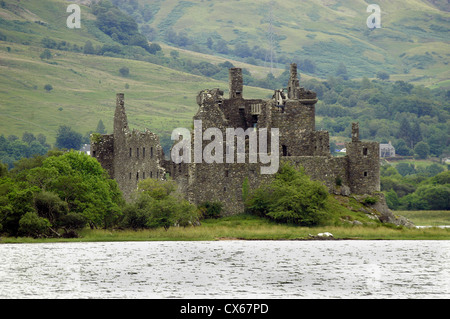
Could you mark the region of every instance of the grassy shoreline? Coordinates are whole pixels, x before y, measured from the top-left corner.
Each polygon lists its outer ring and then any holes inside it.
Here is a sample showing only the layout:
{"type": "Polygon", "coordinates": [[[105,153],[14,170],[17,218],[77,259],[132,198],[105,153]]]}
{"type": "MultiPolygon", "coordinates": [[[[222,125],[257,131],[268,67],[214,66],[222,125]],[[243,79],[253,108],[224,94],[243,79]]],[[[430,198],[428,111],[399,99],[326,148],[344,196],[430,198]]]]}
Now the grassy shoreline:
{"type": "MultiPolygon", "coordinates": [[[[63,242],[101,242],[124,241],[207,241],[230,240],[315,240],[318,233],[329,232],[337,239],[346,240],[450,240],[450,228],[443,229],[435,227],[430,228],[410,229],[402,227],[378,226],[358,226],[352,225],[308,227],[280,224],[256,217],[247,215],[240,215],[214,220],[204,220],[201,226],[193,227],[171,227],[167,231],[162,228],[136,231],[130,230],[123,230],[85,229],[80,232],[80,237],[71,239],[59,238],[36,239],[23,237],[0,237],[0,243],[40,243],[63,242]]],[[[446,220],[450,215],[450,211],[441,211],[430,215],[429,224],[437,223],[434,216],[438,215],[440,221],[444,216],[446,220]]],[[[420,212],[422,220],[425,212],[420,212]]],[[[402,212],[395,212],[402,215],[402,212]]]]}

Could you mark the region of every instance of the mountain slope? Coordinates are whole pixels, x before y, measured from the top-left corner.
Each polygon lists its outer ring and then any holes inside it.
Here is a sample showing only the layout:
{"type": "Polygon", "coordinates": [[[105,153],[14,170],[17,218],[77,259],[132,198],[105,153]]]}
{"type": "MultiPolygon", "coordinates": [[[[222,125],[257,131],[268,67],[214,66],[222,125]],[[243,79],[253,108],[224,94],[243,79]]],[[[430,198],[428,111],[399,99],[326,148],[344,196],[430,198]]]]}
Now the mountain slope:
{"type": "MultiPolygon", "coordinates": [[[[0,134],[21,136],[26,131],[47,136],[49,143],[54,144],[57,128],[61,125],[68,125],[83,134],[95,129],[99,120],[103,121],[108,132],[112,131],[115,97],[116,92],[125,92],[130,127],[141,129],[148,128],[161,136],[166,146],[170,144],[170,132],[177,127],[190,127],[197,108],[195,97],[201,89],[218,87],[227,92],[227,61],[250,70],[254,85],[264,86],[254,78],[266,78],[264,87],[274,89],[286,84],[285,73],[275,81],[268,76],[269,68],[250,64],[256,61],[253,57],[241,59],[230,53],[226,55],[213,52],[214,46],[227,30],[215,20],[237,21],[229,40],[230,46],[239,46],[235,36],[252,45],[263,45],[263,27],[257,25],[256,18],[265,14],[267,8],[246,0],[225,2],[209,1],[182,2],[168,0],[163,4],[159,1],[121,1],[141,25],[141,30],[145,30],[141,14],[129,6],[134,3],[142,13],[146,7],[152,13],[144,23],[164,26],[169,30],[176,30],[177,37],[185,35],[178,23],[188,18],[188,11],[196,8],[201,11],[193,13],[194,24],[184,26],[188,36],[197,36],[197,41],[179,49],[162,43],[162,50],[153,55],[138,47],[121,46],[98,29],[95,17],[88,6],[82,5],[82,29],[67,29],[66,24],[68,2],[61,0],[1,0],[0,5],[0,134]],[[210,49],[200,46],[208,33],[215,36],[210,49]],[[194,74],[206,74],[211,66],[220,76],[213,78],[194,74]],[[95,54],[83,54],[89,40],[93,44],[95,54]],[[253,19],[244,20],[244,12],[253,19]],[[197,25],[211,25],[201,30],[197,25]],[[238,32],[246,24],[246,32],[238,32]],[[205,66],[204,72],[199,71],[199,66],[205,66]],[[233,14],[225,14],[232,7],[233,14]],[[242,60],[237,63],[229,57],[242,60]]],[[[295,15],[284,6],[284,23],[274,23],[280,31],[292,32],[292,36],[277,42],[290,44],[296,49],[297,42],[304,52],[309,51],[317,66],[317,71],[308,75],[301,71],[302,85],[317,92],[320,99],[317,108],[317,127],[325,129],[343,139],[348,138],[346,131],[352,121],[360,121],[364,138],[400,143],[398,128],[401,119],[421,125],[424,139],[436,150],[432,154],[439,155],[449,145],[444,145],[448,131],[446,127],[449,91],[415,88],[404,82],[375,81],[371,82],[366,79],[360,83],[331,78],[325,83],[305,80],[311,77],[327,76],[334,73],[339,60],[344,62],[350,76],[366,70],[365,66],[370,65],[367,73],[401,67],[401,62],[388,64],[394,55],[418,65],[408,74],[391,75],[391,81],[411,77],[421,78],[426,85],[444,86],[449,84],[447,61],[448,53],[437,53],[445,41],[431,40],[426,44],[419,41],[402,43],[380,37],[379,32],[391,32],[387,27],[369,32],[375,43],[365,42],[352,31],[350,20],[356,18],[346,2],[330,1],[301,1],[301,7],[306,10],[307,29],[299,22],[289,22],[289,17],[295,15]],[[394,53],[389,53],[377,45],[383,41],[392,41],[394,53]],[[306,32],[309,47],[297,39],[306,32]],[[354,45],[344,51],[343,39],[354,45]],[[326,49],[331,42],[338,50],[334,52],[326,49]],[[365,45],[369,48],[365,54],[357,54],[365,45]],[[329,30],[321,26],[321,18],[328,24],[329,30]],[[434,75],[428,78],[417,71],[434,75]],[[340,25],[332,29],[337,19],[340,25]],[[341,17],[336,19],[335,12],[341,17]]],[[[424,1],[405,1],[405,9],[415,3],[424,13],[423,18],[430,12],[444,18],[446,13],[424,1]]],[[[244,94],[249,98],[270,97],[274,91],[246,86],[244,94]]],[[[381,3],[382,7],[400,9],[399,5],[381,3]]],[[[392,11],[403,15],[406,25],[411,22],[405,13],[392,11]]],[[[363,2],[354,0],[349,3],[355,8],[363,2]]],[[[282,73],[286,65],[279,65],[276,76],[282,73]]],[[[303,53],[292,57],[306,61],[303,53]]],[[[166,30],[162,29],[157,33],[164,38],[166,30]]],[[[243,80],[251,78],[247,72],[243,80]]],[[[294,3],[287,0],[286,5],[294,3]]]]}
{"type": "MultiPolygon", "coordinates": [[[[377,2],[381,9],[381,28],[372,30],[367,27],[366,21],[370,14],[365,11],[371,1],[357,0],[298,0],[270,1],[230,0],[231,1],[139,0],[141,8],[148,7],[153,11],[153,18],[147,22],[140,19],[141,30],[145,24],[153,28],[154,39],[184,43],[178,38],[173,39],[168,36],[168,30],[186,36],[191,42],[184,46],[207,52],[217,52],[216,44],[226,41],[232,55],[237,45],[247,44],[249,48],[259,47],[269,50],[269,13],[272,12],[272,23],[277,60],[282,61],[311,59],[317,67],[314,75],[324,78],[335,73],[339,63],[343,63],[351,77],[374,77],[377,72],[385,71],[392,75],[394,79],[411,80],[426,85],[441,84],[449,86],[450,70],[448,65],[450,53],[448,34],[450,30],[450,15],[447,1],[435,1],[420,0],[395,1],[381,0],[377,2]]],[[[129,4],[134,1],[116,1],[120,6],[131,11],[129,4]]]]}
{"type": "MultiPolygon", "coordinates": [[[[147,127],[167,140],[175,127],[190,127],[193,115],[197,109],[195,97],[199,91],[205,88],[220,87],[225,90],[229,84],[206,77],[180,72],[157,64],[123,58],[84,54],[73,48],[76,44],[80,49],[89,40],[95,46],[113,42],[96,28],[88,7],[82,6],[82,29],[67,29],[66,24],[68,2],[60,0],[41,0],[39,5],[34,1],[23,0],[19,3],[12,0],[8,0],[0,10],[0,34],[5,41],[0,41],[0,134],[21,136],[25,131],[46,135],[50,144],[54,143],[59,125],[69,125],[82,134],[95,129],[99,120],[103,121],[107,130],[111,133],[115,104],[115,94],[124,91],[130,127],[142,130],[147,127]],[[50,49],[51,59],[44,59],[39,56],[45,51],[42,44],[43,39],[49,39],[58,45],[65,43],[60,49],[50,49]],[[120,68],[128,68],[129,74],[125,76],[120,73],[120,68]],[[43,88],[48,84],[53,88],[49,91],[43,88]]],[[[269,92],[263,89],[249,88],[245,90],[248,96],[266,96],[269,92]]]]}

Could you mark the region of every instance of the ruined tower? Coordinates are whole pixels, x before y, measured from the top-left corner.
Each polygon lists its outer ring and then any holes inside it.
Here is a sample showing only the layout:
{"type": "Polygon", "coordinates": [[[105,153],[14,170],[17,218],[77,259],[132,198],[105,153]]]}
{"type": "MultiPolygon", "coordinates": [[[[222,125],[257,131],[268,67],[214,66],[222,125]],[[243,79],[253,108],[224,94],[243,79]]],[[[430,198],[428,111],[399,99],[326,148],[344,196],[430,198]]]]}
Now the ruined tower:
{"type": "Polygon", "coordinates": [[[157,135],[147,130],[143,132],[135,130],[130,131],[125,109],[124,96],[123,92],[116,94],[116,106],[114,118],[114,125],[113,134],[101,136],[92,141],[92,154],[117,182],[125,198],[129,199],[137,187],[139,181],[146,178],[155,178],[160,179],[164,178],[165,171],[163,167],[164,155],[157,135]]]}
{"type": "Polygon", "coordinates": [[[372,193],[380,190],[380,175],[379,146],[379,142],[364,142],[359,139],[359,123],[352,123],[352,140],[350,143],[346,143],[346,156],[348,160],[348,179],[351,192],[356,194],[363,193],[372,193]]]}
{"type": "Polygon", "coordinates": [[[290,67],[290,78],[288,84],[288,99],[298,99],[299,97],[299,82],[297,72],[297,65],[293,62],[290,67]]]}
{"type": "Polygon", "coordinates": [[[229,98],[231,99],[242,98],[243,96],[243,84],[242,69],[240,68],[231,68],[229,71],[229,98]]]}

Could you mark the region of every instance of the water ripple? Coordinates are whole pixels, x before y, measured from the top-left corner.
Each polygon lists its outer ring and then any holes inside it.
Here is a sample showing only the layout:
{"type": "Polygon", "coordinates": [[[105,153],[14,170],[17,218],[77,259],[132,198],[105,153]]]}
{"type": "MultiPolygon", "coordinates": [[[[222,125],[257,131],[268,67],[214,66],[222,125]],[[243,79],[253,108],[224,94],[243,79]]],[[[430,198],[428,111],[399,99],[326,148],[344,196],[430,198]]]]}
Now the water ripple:
{"type": "Polygon", "coordinates": [[[449,241],[316,241],[312,242],[296,241],[224,241],[220,242],[127,242],[91,243],[17,244],[0,244],[0,298],[442,298],[450,298],[450,284],[449,241]]]}

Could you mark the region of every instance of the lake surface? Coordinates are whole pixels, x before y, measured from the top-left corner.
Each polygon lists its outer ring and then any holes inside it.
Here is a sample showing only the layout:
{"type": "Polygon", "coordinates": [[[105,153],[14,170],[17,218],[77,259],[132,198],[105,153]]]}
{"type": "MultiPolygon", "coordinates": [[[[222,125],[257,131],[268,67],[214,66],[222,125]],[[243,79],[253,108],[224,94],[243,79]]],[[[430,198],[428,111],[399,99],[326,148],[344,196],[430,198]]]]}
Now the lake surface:
{"type": "Polygon", "coordinates": [[[24,244],[0,244],[0,298],[187,298],[252,298],[289,298],[450,298],[450,241],[226,241],[204,242],[123,242],[24,244]]]}

